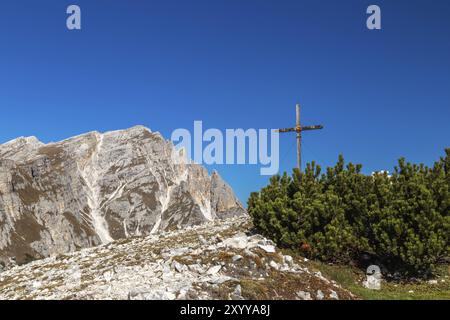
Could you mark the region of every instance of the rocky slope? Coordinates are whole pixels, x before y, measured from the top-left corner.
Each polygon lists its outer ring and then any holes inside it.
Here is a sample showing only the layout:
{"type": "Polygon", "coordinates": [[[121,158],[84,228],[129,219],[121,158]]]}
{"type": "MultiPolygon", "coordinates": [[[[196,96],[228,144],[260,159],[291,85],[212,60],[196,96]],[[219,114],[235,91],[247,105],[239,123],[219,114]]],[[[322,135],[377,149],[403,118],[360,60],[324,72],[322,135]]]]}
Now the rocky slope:
{"type": "Polygon", "coordinates": [[[136,237],[119,240],[93,248],[83,249],[77,252],[55,256],[10,269],[0,273],[0,299],[255,299],[353,299],[352,294],[325,278],[318,272],[313,272],[303,259],[295,259],[279,252],[272,242],[258,235],[251,234],[251,225],[247,218],[231,218],[224,221],[217,220],[198,226],[142,237],[136,237]]]}
{"type": "Polygon", "coordinates": [[[245,211],[227,184],[214,172],[211,177],[203,167],[181,161],[183,156],[175,151],[171,142],[164,140],[161,135],[139,126],[130,129],[104,133],[92,132],[56,143],[44,144],[33,137],[16,139],[0,146],[0,267],[17,263],[19,264],[57,254],[108,243],[114,240],[137,236],[144,236],[224,218],[245,215],[245,211]]]}

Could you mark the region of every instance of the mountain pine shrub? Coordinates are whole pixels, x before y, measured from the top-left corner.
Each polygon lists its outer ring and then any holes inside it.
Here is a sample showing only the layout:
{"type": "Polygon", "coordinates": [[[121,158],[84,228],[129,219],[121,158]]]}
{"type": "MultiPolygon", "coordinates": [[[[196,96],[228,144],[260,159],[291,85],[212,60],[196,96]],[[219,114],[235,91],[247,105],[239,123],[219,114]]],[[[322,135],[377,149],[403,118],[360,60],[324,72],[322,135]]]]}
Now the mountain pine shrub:
{"type": "Polygon", "coordinates": [[[320,167],[313,162],[308,165],[303,173],[295,169],[291,177],[286,174],[272,177],[269,184],[259,192],[252,193],[248,201],[248,211],[253,218],[255,227],[262,233],[275,241],[278,245],[292,248],[300,251],[308,257],[336,263],[354,263],[365,253],[377,258],[391,272],[398,272],[406,276],[429,276],[438,263],[449,257],[450,253],[449,239],[450,233],[450,149],[446,149],[446,155],[430,167],[409,163],[401,158],[392,175],[382,172],[368,176],[361,173],[362,165],[345,164],[342,155],[334,167],[328,168],[323,174],[320,167]]]}

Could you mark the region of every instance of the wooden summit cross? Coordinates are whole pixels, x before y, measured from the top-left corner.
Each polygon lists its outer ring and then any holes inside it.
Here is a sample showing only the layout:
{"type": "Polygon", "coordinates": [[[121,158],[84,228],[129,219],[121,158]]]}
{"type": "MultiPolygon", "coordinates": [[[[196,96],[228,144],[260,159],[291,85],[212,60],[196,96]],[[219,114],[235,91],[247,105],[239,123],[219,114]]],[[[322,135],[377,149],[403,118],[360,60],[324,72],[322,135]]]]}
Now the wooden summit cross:
{"type": "Polygon", "coordinates": [[[300,172],[301,170],[301,145],[302,131],[316,130],[323,129],[323,125],[301,126],[300,117],[300,104],[296,104],[296,126],[293,128],[288,128],[278,129],[277,131],[281,133],[294,132],[298,133],[297,134],[297,166],[300,172]]]}

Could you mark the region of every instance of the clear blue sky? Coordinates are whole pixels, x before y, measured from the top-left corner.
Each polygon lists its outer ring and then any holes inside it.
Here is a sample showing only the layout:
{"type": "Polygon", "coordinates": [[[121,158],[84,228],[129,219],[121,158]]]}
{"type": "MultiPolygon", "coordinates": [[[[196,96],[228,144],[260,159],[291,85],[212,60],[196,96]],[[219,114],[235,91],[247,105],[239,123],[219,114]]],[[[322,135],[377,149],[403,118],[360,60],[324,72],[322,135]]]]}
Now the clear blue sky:
{"type": "MultiPolygon", "coordinates": [[[[203,120],[205,127],[224,128],[273,128],[291,126],[294,120],[296,102],[302,102],[304,124],[324,123],[325,130],[304,134],[304,161],[316,160],[324,166],[334,164],[339,153],[343,153],[347,160],[364,164],[365,171],[392,169],[398,157],[403,156],[412,161],[432,164],[450,144],[450,5],[449,0],[417,1],[348,0],[344,1],[222,0],[145,1],[129,0],[4,0],[0,6],[0,143],[19,136],[35,135],[45,142],[54,141],[92,130],[106,131],[142,124],[168,137],[175,128],[192,128],[193,120],[203,120]],[[382,8],[382,31],[368,31],[365,25],[366,7],[375,3],[382,8]],[[82,8],[82,31],[66,30],[66,7],[75,3],[82,8]]],[[[267,182],[268,177],[260,177],[258,166],[218,166],[218,170],[233,187],[244,203],[251,191],[257,190],[267,182]]],[[[295,164],[294,136],[290,135],[281,140],[282,170],[290,170],[295,164]]]]}

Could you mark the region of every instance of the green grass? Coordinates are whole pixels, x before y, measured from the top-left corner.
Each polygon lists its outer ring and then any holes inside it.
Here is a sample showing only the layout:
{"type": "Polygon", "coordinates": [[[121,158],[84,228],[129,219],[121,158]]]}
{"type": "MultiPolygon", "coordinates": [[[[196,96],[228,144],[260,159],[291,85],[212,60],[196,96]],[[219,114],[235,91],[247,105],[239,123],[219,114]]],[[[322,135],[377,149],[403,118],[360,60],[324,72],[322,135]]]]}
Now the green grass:
{"type": "MultiPolygon", "coordinates": [[[[363,287],[362,282],[366,279],[363,271],[353,266],[328,264],[322,262],[309,260],[303,264],[311,270],[319,271],[327,278],[335,281],[344,288],[350,291],[360,299],[367,300],[450,300],[450,265],[441,265],[438,269],[435,276],[436,284],[429,283],[428,281],[404,282],[382,281],[380,290],[373,290],[363,287]]],[[[304,259],[298,253],[287,248],[284,253],[300,259],[301,262],[304,259]]]]}
{"type": "Polygon", "coordinates": [[[364,273],[360,270],[350,266],[343,266],[333,265],[317,262],[311,262],[311,265],[316,269],[320,270],[324,276],[339,283],[343,287],[359,297],[360,299],[371,300],[450,300],[450,266],[441,266],[435,279],[438,284],[432,284],[427,281],[420,281],[412,283],[383,281],[380,290],[371,290],[362,286],[362,282],[365,278],[364,273]]]}

